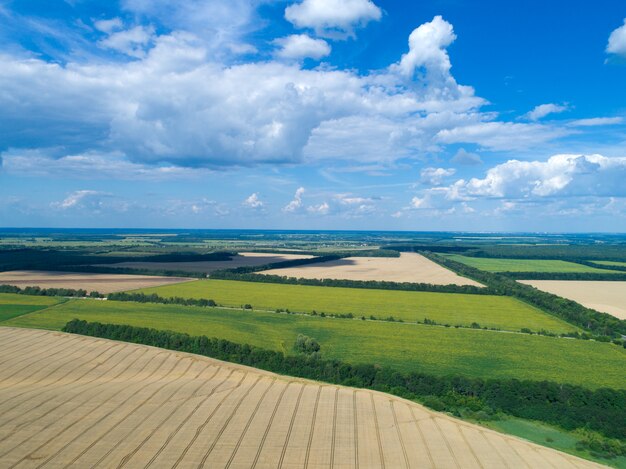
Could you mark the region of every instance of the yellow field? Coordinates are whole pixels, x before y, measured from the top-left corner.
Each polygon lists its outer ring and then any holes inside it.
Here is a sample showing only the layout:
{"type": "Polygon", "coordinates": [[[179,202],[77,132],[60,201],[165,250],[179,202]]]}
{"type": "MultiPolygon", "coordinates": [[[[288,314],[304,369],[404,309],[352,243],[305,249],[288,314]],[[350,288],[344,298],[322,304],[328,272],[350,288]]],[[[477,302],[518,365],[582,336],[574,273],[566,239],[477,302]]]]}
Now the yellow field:
{"type": "Polygon", "coordinates": [[[408,401],[385,394],[288,378],[203,357],[143,346],[54,332],[0,328],[0,460],[4,467],[128,467],[198,467],[244,469],[254,468],[283,469],[307,468],[518,468],[592,468],[600,465],[438,414],[408,401]]]}
{"type": "Polygon", "coordinates": [[[242,252],[235,256],[229,261],[208,261],[186,262],[126,262],[111,264],[100,264],[97,266],[108,267],[112,267],[155,270],[166,270],[196,273],[210,273],[216,270],[244,267],[258,266],[263,265],[291,260],[312,258],[314,256],[306,255],[242,252]]]}
{"type": "Polygon", "coordinates": [[[483,286],[470,279],[462,277],[416,253],[401,253],[400,258],[366,257],[350,257],[338,260],[289,268],[268,270],[261,273],[291,277],[315,279],[341,279],[365,281],[370,280],[399,282],[426,283],[440,285],[445,285],[449,284],[483,286]]]}
{"type": "Polygon", "coordinates": [[[620,319],[626,320],[626,282],[614,281],[570,281],[548,280],[525,280],[520,283],[527,284],[539,289],[577,302],[587,307],[602,312],[610,314],[620,319]]]}
{"type": "Polygon", "coordinates": [[[83,289],[87,291],[97,291],[101,293],[108,293],[134,289],[162,286],[191,281],[187,278],[154,276],[114,274],[102,274],[47,271],[8,271],[0,273],[0,284],[6,284],[20,287],[37,286],[44,288],[54,288],[83,289]]]}

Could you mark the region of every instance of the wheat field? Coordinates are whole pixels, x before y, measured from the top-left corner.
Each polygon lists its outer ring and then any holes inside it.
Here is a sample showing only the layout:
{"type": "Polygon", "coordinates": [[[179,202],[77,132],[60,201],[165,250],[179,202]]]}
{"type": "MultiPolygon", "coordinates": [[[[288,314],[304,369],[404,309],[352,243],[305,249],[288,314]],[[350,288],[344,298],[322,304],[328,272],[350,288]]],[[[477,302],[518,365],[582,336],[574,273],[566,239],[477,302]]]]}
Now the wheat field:
{"type": "Polygon", "coordinates": [[[0,460],[5,468],[75,467],[79,468],[194,467],[243,469],[348,468],[594,468],[597,464],[472,425],[426,409],[414,403],[381,393],[295,379],[199,356],[138,345],[48,331],[0,327],[0,460]]]}

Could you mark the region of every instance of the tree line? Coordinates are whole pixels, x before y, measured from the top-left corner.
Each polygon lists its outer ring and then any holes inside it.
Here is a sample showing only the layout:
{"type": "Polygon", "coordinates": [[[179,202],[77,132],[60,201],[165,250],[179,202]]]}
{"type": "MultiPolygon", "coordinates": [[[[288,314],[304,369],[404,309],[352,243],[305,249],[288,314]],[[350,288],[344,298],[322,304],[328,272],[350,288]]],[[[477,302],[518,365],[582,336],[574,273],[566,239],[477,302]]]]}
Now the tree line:
{"type": "Polygon", "coordinates": [[[483,271],[432,253],[422,252],[426,257],[462,275],[473,279],[487,286],[496,294],[515,297],[546,312],[601,336],[617,337],[621,335],[626,335],[626,320],[621,320],[611,315],[587,308],[574,301],[566,299],[550,293],[544,292],[528,285],[520,283],[505,275],[483,271]]]}
{"type": "Polygon", "coordinates": [[[211,279],[232,280],[254,282],[298,285],[351,288],[391,290],[436,292],[441,293],[456,293],[486,295],[492,295],[496,293],[488,288],[483,288],[470,285],[439,285],[423,283],[397,282],[369,280],[365,281],[341,279],[314,279],[290,277],[286,276],[236,272],[234,270],[222,270],[213,272],[210,276],[211,279]]]}
{"type": "Polygon", "coordinates": [[[339,384],[388,392],[409,399],[420,400],[434,408],[455,413],[465,409],[492,414],[499,412],[521,418],[535,420],[557,425],[568,430],[589,429],[611,438],[626,439],[626,391],[606,388],[591,390],[580,386],[553,382],[510,379],[484,379],[461,376],[439,376],[423,373],[402,373],[387,367],[370,364],[352,364],[336,360],[323,359],[318,353],[286,355],[281,352],[204,336],[191,336],[187,334],[125,325],[105,324],[74,319],[66,324],[62,331],[73,333],[149,345],[172,350],[192,353],[288,375],[339,384]]]}
{"type": "Polygon", "coordinates": [[[83,289],[53,288],[44,289],[37,286],[29,286],[22,288],[11,285],[0,285],[0,293],[9,293],[34,296],[49,296],[72,297],[80,297],[103,298],[105,296],[96,291],[88,292],[83,289]]]}

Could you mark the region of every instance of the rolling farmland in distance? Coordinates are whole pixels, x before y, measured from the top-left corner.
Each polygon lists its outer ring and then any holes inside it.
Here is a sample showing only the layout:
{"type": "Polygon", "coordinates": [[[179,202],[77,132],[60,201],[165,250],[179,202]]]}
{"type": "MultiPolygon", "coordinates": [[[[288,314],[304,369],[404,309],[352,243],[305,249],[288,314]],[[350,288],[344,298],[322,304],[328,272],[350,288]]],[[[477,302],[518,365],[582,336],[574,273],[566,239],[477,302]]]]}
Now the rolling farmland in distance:
{"type": "Polygon", "coordinates": [[[247,343],[259,347],[291,353],[291,346],[299,333],[316,338],[322,346],[323,356],[353,363],[376,363],[406,372],[419,371],[442,375],[454,374],[486,378],[490,377],[546,380],[583,385],[593,389],[605,386],[626,390],[626,379],[622,371],[626,365],[626,349],[607,343],[513,333],[376,321],[367,321],[208,308],[106,301],[72,300],[61,305],[5,321],[1,325],[59,330],[69,321],[76,318],[94,322],[131,325],[222,338],[238,343],[247,343]]]}
{"type": "Polygon", "coordinates": [[[453,254],[444,254],[450,259],[481,270],[485,270],[491,272],[529,272],[552,273],[614,273],[619,274],[621,272],[591,267],[584,265],[566,261],[558,260],[528,259],[510,259],[492,258],[472,257],[453,254]]]}
{"type": "Polygon", "coordinates": [[[204,279],[188,283],[138,290],[147,294],[154,293],[164,297],[202,298],[211,299],[223,306],[240,307],[248,303],[255,308],[268,310],[287,309],[293,312],[318,312],[344,314],[350,313],[357,317],[373,315],[379,319],[384,319],[390,316],[409,322],[422,321],[427,318],[441,324],[470,326],[474,321],[482,326],[515,331],[525,328],[538,331],[542,329],[557,333],[574,331],[576,327],[513,298],[500,296],[362,289],[293,285],[204,279]]]}

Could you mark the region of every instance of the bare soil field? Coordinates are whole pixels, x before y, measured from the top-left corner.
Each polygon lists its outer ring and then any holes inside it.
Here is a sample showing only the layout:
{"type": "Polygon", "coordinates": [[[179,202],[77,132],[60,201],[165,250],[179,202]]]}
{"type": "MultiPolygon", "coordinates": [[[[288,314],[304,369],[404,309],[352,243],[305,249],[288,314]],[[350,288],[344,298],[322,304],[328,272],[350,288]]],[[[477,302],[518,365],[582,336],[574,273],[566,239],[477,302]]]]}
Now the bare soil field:
{"type": "Polygon", "coordinates": [[[550,280],[522,280],[520,282],[550,293],[575,301],[587,307],[602,312],[610,314],[620,319],[626,319],[626,282],[618,281],[572,281],[550,280]]]}
{"type": "Polygon", "coordinates": [[[351,468],[502,468],[506,467],[599,468],[597,464],[433,412],[417,404],[390,395],[290,378],[194,355],[174,352],[145,346],[39,330],[0,328],[0,459],[4,467],[34,468],[49,467],[128,467],[196,467],[240,469],[351,468]]]}
{"type": "Polygon", "coordinates": [[[193,279],[177,277],[148,276],[136,275],[59,272],[52,271],[8,271],[0,273],[0,284],[6,284],[20,287],[35,286],[42,288],[56,288],[83,289],[89,292],[94,290],[104,294],[119,291],[160,286],[192,281],[193,279]]]}
{"type": "Polygon", "coordinates": [[[96,266],[119,268],[127,268],[161,270],[167,270],[196,273],[205,273],[209,274],[216,270],[264,265],[273,263],[299,259],[306,259],[314,257],[309,255],[284,254],[276,253],[262,253],[242,252],[235,256],[229,261],[209,261],[187,262],[126,262],[111,264],[100,264],[96,266]]]}
{"type": "Polygon", "coordinates": [[[281,269],[273,269],[261,272],[264,274],[268,274],[302,278],[323,279],[341,279],[366,281],[371,280],[401,282],[424,283],[443,285],[449,284],[483,286],[470,279],[462,277],[416,253],[401,253],[400,258],[366,257],[350,257],[334,261],[281,269]]]}

